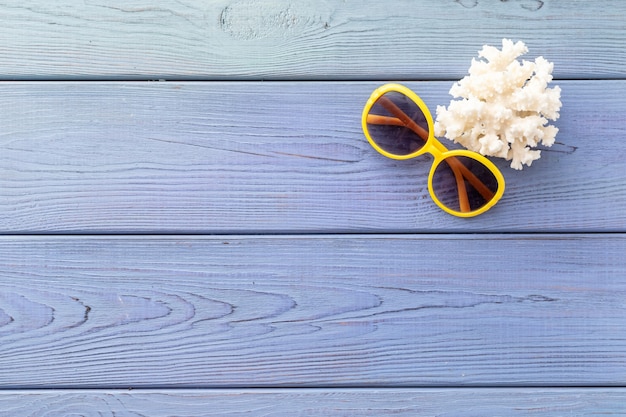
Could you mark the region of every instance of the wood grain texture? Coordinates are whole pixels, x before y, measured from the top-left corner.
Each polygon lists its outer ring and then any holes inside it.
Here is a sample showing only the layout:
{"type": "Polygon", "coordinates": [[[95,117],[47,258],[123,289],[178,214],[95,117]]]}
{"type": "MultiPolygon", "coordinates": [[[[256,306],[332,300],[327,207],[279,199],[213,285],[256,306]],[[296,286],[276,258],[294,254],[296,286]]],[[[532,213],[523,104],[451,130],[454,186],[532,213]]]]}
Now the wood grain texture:
{"type": "Polygon", "coordinates": [[[7,0],[0,3],[0,81],[0,156],[0,278],[0,417],[76,415],[150,416],[329,416],[538,416],[626,415],[626,343],[626,157],[624,108],[626,104],[626,1],[501,0],[392,1],[192,0],[7,0]],[[432,107],[448,103],[449,80],[462,77],[482,44],[498,45],[502,37],[526,41],[530,59],[542,55],[555,63],[555,75],[564,89],[558,143],[530,168],[516,173],[501,163],[508,189],[497,209],[470,221],[453,218],[436,209],[425,189],[428,160],[397,162],[380,157],[366,143],[358,126],[362,104],[379,80],[431,80],[409,83],[432,107]],[[168,79],[176,83],[132,82],[168,79]]]}
{"type": "MultiPolygon", "coordinates": [[[[470,220],[451,217],[435,207],[426,188],[430,157],[398,162],[382,157],[369,146],[360,128],[360,114],[365,100],[379,83],[218,83],[6,83],[0,101],[0,126],[0,233],[226,233],[375,232],[594,231],[622,232],[626,230],[626,121],[624,116],[626,81],[572,81],[559,83],[563,90],[563,105],[556,145],[544,151],[541,159],[521,172],[512,170],[504,160],[497,161],[505,176],[508,189],[498,206],[486,214],[470,220]]],[[[448,82],[407,83],[421,94],[431,108],[450,102],[448,82]]]]}
{"type": "Polygon", "coordinates": [[[291,389],[287,390],[165,390],[159,391],[143,390],[121,391],[102,390],[88,391],[32,391],[0,392],[0,416],[4,417],[49,415],[60,416],[71,415],[113,417],[134,417],[147,416],[160,417],[184,415],[188,417],[217,416],[274,417],[279,416],[362,416],[366,417],[395,416],[407,417],[434,416],[482,417],[487,416],[566,416],[572,417],[597,415],[610,416],[623,416],[626,412],[624,400],[626,393],[623,389],[411,389],[313,390],[291,389]]]}
{"type": "Polygon", "coordinates": [[[555,62],[555,73],[558,78],[623,78],[626,74],[626,3],[612,0],[594,1],[523,0],[493,1],[475,0],[419,1],[409,0],[348,2],[340,0],[321,0],[313,2],[243,0],[187,1],[159,0],[127,2],[119,0],[63,0],[51,2],[44,0],[8,0],[0,5],[2,20],[0,74],[1,79],[256,79],[457,79],[466,73],[471,59],[484,44],[498,45],[503,37],[525,40],[531,49],[530,58],[542,55],[555,62]]]}
{"type": "Polygon", "coordinates": [[[504,386],[621,385],[626,378],[626,305],[626,236],[621,234],[581,235],[424,235],[245,237],[5,237],[0,239],[0,382],[2,388],[279,387],[504,386]]]}

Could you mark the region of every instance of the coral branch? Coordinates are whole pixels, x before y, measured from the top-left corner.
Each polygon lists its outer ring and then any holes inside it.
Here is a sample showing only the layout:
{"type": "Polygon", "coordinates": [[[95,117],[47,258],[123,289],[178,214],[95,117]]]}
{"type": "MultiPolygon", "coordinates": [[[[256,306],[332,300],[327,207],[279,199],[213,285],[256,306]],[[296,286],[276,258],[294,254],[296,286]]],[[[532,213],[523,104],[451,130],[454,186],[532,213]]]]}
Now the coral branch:
{"type": "Polygon", "coordinates": [[[454,84],[450,90],[450,94],[459,100],[452,100],[448,107],[438,106],[436,112],[435,135],[447,137],[469,149],[485,155],[504,158],[511,161],[511,168],[521,169],[540,157],[540,150],[533,149],[538,145],[551,146],[559,129],[547,123],[558,118],[561,105],[559,87],[547,88],[548,84],[552,81],[553,64],[542,57],[536,58],[534,62],[524,60],[520,62],[518,58],[529,51],[523,42],[514,43],[510,40],[503,38],[501,51],[494,47],[485,45],[479,53],[479,59],[473,59],[467,76],[454,84]]]}

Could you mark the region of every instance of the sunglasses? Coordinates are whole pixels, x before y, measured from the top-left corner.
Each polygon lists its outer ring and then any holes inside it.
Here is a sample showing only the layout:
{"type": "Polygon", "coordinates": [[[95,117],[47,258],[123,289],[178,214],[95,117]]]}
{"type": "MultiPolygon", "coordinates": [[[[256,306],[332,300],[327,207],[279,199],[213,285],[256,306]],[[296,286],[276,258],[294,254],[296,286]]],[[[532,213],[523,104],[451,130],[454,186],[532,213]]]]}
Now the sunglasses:
{"type": "Polygon", "coordinates": [[[385,84],[374,91],[365,105],[362,116],[362,128],[369,143],[380,153],[390,158],[401,160],[413,158],[428,152],[435,158],[428,179],[428,189],[432,199],[444,211],[457,217],[472,217],[483,213],[495,205],[504,193],[505,185],[503,175],[493,163],[478,153],[467,150],[449,150],[434,137],[432,116],[422,99],[405,86],[397,84],[385,84]]]}

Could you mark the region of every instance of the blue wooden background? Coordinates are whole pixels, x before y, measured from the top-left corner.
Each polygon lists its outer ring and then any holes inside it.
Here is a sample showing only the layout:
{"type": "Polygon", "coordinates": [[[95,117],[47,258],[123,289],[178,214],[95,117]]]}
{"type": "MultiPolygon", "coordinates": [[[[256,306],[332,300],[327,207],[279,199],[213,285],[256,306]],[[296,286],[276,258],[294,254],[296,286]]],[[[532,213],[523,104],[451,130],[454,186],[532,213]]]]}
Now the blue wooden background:
{"type": "Polygon", "coordinates": [[[7,0],[0,5],[0,416],[79,415],[152,416],[384,416],[537,416],[626,415],[626,1],[507,0],[405,1],[169,0],[7,0]],[[451,83],[463,76],[482,44],[498,45],[503,37],[527,42],[530,59],[542,55],[555,63],[555,83],[563,89],[557,143],[521,173],[498,160],[507,182],[507,192],[497,207],[476,219],[457,219],[438,210],[426,192],[427,160],[391,161],[371,150],[360,130],[360,111],[370,92],[384,81],[400,81],[417,91],[431,108],[448,103],[451,83]]]}

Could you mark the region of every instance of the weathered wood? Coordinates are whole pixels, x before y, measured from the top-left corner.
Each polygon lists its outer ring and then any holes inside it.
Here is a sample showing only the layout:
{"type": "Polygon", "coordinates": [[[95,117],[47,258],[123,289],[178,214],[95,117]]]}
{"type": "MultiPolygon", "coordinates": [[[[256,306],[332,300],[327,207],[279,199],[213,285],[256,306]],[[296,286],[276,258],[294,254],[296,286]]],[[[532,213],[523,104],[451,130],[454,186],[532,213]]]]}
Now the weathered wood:
{"type": "Polygon", "coordinates": [[[206,1],[11,0],[0,3],[0,78],[3,82],[0,106],[0,235],[0,269],[0,416],[45,415],[234,415],[405,416],[428,415],[625,415],[626,345],[626,233],[626,126],[626,1],[537,0],[361,1],[220,0],[206,1]],[[530,47],[529,60],[541,54],[555,63],[555,73],[564,91],[558,143],[530,168],[516,173],[501,163],[508,189],[499,207],[476,219],[462,220],[441,213],[430,201],[425,187],[428,159],[401,163],[380,157],[366,143],[358,126],[362,104],[379,80],[432,80],[410,83],[432,108],[449,102],[450,80],[462,77],[482,44],[498,45],[502,37],[524,40],[530,47]],[[17,236],[21,234],[103,233],[109,236],[17,236]],[[160,233],[219,234],[223,236],[129,236],[160,233]],[[246,83],[241,80],[319,81],[315,82],[246,83]],[[166,83],[129,82],[159,79],[186,81],[166,83]],[[376,232],[370,235],[333,235],[342,232],[376,232]],[[540,232],[535,234],[493,234],[489,232],[540,232]]]}
{"type": "Polygon", "coordinates": [[[525,40],[531,49],[529,59],[541,55],[555,62],[555,74],[561,78],[612,78],[626,76],[626,3],[622,1],[545,0],[482,1],[478,0],[434,1],[395,0],[391,1],[365,0],[357,4],[340,0],[307,2],[243,0],[188,1],[160,0],[133,2],[102,0],[29,0],[9,0],[0,4],[2,58],[0,62],[0,79],[183,79],[424,79],[459,78],[466,73],[471,59],[484,44],[498,45],[503,37],[525,40]]]}
{"type": "MultiPolygon", "coordinates": [[[[626,227],[626,121],[624,117],[626,81],[575,81],[559,83],[563,90],[563,106],[556,146],[542,152],[544,157],[522,172],[513,171],[504,160],[497,161],[508,181],[505,196],[494,210],[470,220],[451,217],[435,207],[426,188],[429,157],[399,163],[380,156],[368,145],[360,128],[360,115],[364,102],[377,83],[6,83],[0,101],[0,127],[0,233],[78,232],[85,233],[243,233],[368,231],[418,232],[547,231],[625,231],[626,227]]],[[[448,103],[450,82],[407,83],[422,95],[431,108],[448,103]]]]}
{"type": "Polygon", "coordinates": [[[200,416],[324,416],[404,416],[408,417],[423,416],[579,416],[588,415],[623,416],[626,412],[626,390],[620,389],[543,389],[418,389],[304,390],[300,389],[278,390],[152,390],[112,391],[108,390],[70,391],[32,391],[0,392],[0,416],[12,417],[17,416],[60,415],[149,416],[154,417],[180,415],[191,417],[200,416]]]}
{"type": "Polygon", "coordinates": [[[624,354],[626,350],[626,258],[626,235],[422,235],[247,237],[5,237],[0,239],[0,382],[3,388],[68,387],[118,388],[133,387],[367,386],[376,387],[440,385],[468,386],[501,385],[581,386],[622,384],[626,377],[624,354]]]}

